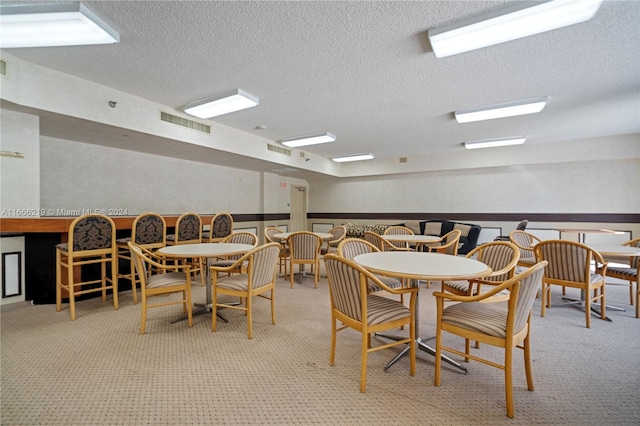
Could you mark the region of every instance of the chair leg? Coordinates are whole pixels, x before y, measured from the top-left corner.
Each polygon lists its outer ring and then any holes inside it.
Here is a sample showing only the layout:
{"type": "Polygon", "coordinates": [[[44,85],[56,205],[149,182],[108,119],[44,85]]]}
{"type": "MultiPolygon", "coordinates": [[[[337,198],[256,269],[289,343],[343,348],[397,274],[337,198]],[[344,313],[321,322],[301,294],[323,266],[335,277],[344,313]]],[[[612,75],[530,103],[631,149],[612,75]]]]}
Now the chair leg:
{"type": "Polygon", "coordinates": [[[118,264],[117,257],[111,257],[111,265],[112,287],[112,294],[114,306],[114,310],[119,310],[118,287],[118,270],[117,268],[118,264]]]}
{"type": "Polygon", "coordinates": [[[135,260],[132,255],[131,257],[130,266],[131,270],[130,275],[130,279],[132,291],[133,303],[136,304],[138,303],[137,288],[137,272],[135,268],[135,260]]]}
{"type": "Polygon", "coordinates": [[[330,352],[329,366],[334,366],[335,364],[336,338],[337,330],[337,323],[336,318],[332,315],[331,321],[332,323],[331,337],[330,352]]]}
{"type": "Polygon", "coordinates": [[[528,333],[524,341],[523,346],[524,355],[525,369],[527,383],[527,387],[529,391],[533,391],[534,389],[533,379],[531,367],[530,346],[530,338],[528,333]]]}
{"type": "Polygon", "coordinates": [[[75,296],[74,292],[75,288],[72,258],[67,258],[68,289],[70,314],[71,320],[76,320],[75,301],[75,296]]]}
{"type": "Polygon", "coordinates": [[[253,338],[252,331],[252,302],[253,296],[252,298],[250,294],[246,299],[246,311],[247,315],[248,333],[248,339],[252,339],[253,338]]]}
{"type": "Polygon", "coordinates": [[[275,283],[271,290],[271,295],[270,299],[271,303],[271,310],[272,324],[275,325],[276,325],[275,306],[275,283]]]}
{"type": "Polygon", "coordinates": [[[542,299],[541,302],[541,317],[545,317],[545,311],[547,295],[547,285],[546,285],[543,280],[541,294],[542,299]]]}
{"type": "Polygon", "coordinates": [[[368,343],[368,339],[369,333],[364,333],[363,331],[361,342],[361,367],[360,388],[360,392],[365,394],[366,390],[366,379],[367,367],[368,343]]]}
{"type": "Polygon", "coordinates": [[[147,302],[146,297],[143,293],[141,296],[142,301],[141,302],[142,306],[140,334],[143,335],[145,334],[146,325],[147,307],[147,302]]]}
{"type": "Polygon", "coordinates": [[[591,324],[591,295],[590,295],[588,290],[584,292],[586,293],[585,301],[585,306],[586,324],[586,328],[590,328],[591,324]]]}
{"type": "Polygon", "coordinates": [[[506,402],[507,416],[513,419],[514,415],[513,398],[512,375],[512,356],[513,346],[509,345],[505,348],[505,386],[506,402]]]}
{"type": "Polygon", "coordinates": [[[56,312],[61,312],[61,288],[62,284],[61,279],[62,268],[61,261],[61,253],[56,249],[56,312]]]}

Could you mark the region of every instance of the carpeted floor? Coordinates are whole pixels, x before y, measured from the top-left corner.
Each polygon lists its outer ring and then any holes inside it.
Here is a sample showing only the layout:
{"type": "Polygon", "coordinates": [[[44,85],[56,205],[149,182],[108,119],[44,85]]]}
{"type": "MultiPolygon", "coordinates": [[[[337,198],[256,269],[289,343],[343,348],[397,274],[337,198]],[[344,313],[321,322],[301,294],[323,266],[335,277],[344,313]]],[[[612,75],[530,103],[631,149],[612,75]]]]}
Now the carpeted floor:
{"type": "MultiPolygon", "coordinates": [[[[130,292],[120,293],[120,310],[114,311],[110,298],[106,304],[97,299],[78,302],[76,322],[69,319],[68,304],[57,314],[54,305],[19,304],[1,308],[1,425],[207,425],[218,424],[305,425],[309,424],[356,425],[393,424],[475,425],[640,424],[640,319],[634,318],[634,309],[623,312],[608,311],[612,323],[593,317],[591,330],[585,328],[584,313],[572,308],[553,307],[540,319],[540,299],[534,305],[532,354],[535,392],[527,391],[521,351],[514,356],[515,419],[507,419],[505,410],[503,372],[472,361],[468,376],[443,363],[442,385],[433,387],[434,369],[433,356],[419,352],[416,376],[410,377],[406,357],[385,372],[382,368],[397,351],[392,349],[376,352],[369,357],[367,394],[359,394],[360,334],[349,330],[339,333],[336,366],[328,366],[330,335],[329,295],[324,277],[316,290],[310,277],[290,290],[288,282],[280,278],[276,295],[277,325],[270,324],[268,300],[255,299],[254,339],[247,340],[245,318],[239,311],[223,311],[230,323],[219,322],[216,334],[210,331],[210,315],[197,316],[190,330],[184,322],[169,324],[181,312],[179,307],[150,309],[146,336],[138,335],[141,307],[132,303],[130,292]]],[[[440,286],[435,282],[429,290],[421,288],[421,336],[432,336],[435,330],[433,289],[440,286]]],[[[609,304],[629,308],[627,287],[609,285],[607,291],[609,304]]],[[[483,344],[479,351],[500,361],[501,351],[483,344]]],[[[195,287],[194,301],[204,300],[204,287],[195,287]]],[[[554,306],[562,304],[559,288],[554,288],[554,306]]],[[[461,338],[452,343],[463,347],[461,338]]]]}

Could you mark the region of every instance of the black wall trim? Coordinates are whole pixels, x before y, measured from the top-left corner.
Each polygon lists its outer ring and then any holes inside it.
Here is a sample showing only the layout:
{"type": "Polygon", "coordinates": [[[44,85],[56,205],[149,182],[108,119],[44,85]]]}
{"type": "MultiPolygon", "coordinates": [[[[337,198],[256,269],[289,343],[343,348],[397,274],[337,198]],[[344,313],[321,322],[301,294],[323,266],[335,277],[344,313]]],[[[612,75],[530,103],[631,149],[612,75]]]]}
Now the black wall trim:
{"type": "Polygon", "coordinates": [[[278,213],[276,214],[231,214],[235,222],[257,222],[266,221],[289,220],[290,218],[290,213],[278,213]]]}
{"type": "Polygon", "coordinates": [[[532,222],[574,222],[629,223],[640,223],[640,214],[618,213],[586,213],[582,214],[578,213],[308,213],[306,218],[311,219],[359,220],[425,220],[442,219],[462,221],[518,221],[526,219],[532,222]]]}

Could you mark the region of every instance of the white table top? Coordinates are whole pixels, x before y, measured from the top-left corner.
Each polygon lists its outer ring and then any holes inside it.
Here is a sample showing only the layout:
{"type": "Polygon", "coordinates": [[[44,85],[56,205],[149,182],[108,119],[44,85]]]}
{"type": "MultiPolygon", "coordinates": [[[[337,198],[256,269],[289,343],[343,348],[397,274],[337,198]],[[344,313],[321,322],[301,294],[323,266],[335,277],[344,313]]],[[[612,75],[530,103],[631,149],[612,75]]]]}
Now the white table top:
{"type": "Polygon", "coordinates": [[[440,239],[439,237],[427,235],[404,235],[400,234],[400,235],[389,234],[387,235],[381,235],[382,238],[388,241],[393,242],[419,243],[427,243],[439,241],[440,239]]]}
{"type": "Polygon", "coordinates": [[[195,244],[182,244],[166,246],[158,250],[159,253],[176,257],[182,257],[186,258],[193,257],[206,257],[225,256],[245,253],[253,249],[255,247],[249,244],[229,243],[199,243],[195,244]]]}
{"type": "MultiPolygon", "coordinates": [[[[271,237],[278,239],[284,240],[288,238],[288,237],[297,232],[284,232],[286,233],[281,233],[275,234],[271,237]]],[[[334,235],[330,233],[315,232],[311,232],[324,240],[330,239],[334,237],[334,235]]]]}
{"type": "Polygon", "coordinates": [[[362,254],[355,257],[354,261],[372,272],[406,278],[425,280],[453,280],[475,278],[489,275],[493,270],[484,263],[469,258],[438,253],[391,251],[389,252],[377,252],[362,254]]]}
{"type": "Polygon", "coordinates": [[[618,245],[610,244],[588,244],[589,247],[598,252],[604,256],[626,256],[630,257],[635,256],[640,256],[640,248],[636,247],[618,245]]]}

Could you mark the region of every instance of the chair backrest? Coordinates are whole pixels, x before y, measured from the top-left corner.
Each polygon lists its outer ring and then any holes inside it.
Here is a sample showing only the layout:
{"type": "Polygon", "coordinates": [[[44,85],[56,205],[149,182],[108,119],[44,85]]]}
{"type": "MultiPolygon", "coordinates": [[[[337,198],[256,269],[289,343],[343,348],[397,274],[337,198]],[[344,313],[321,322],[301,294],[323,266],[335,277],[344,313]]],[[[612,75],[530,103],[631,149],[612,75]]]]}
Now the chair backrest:
{"type": "Polygon", "coordinates": [[[391,226],[384,231],[384,235],[414,235],[414,233],[410,228],[403,226],[391,226]]]}
{"type": "Polygon", "coordinates": [[[339,255],[347,259],[351,260],[357,256],[361,254],[376,252],[380,251],[376,246],[367,241],[363,240],[359,238],[347,238],[340,242],[337,249],[339,255]]]}
{"type": "Polygon", "coordinates": [[[150,248],[158,248],[166,246],[166,221],[162,216],[156,213],[148,212],[139,215],[134,221],[132,227],[132,241],[137,245],[141,245],[150,248]]]}
{"type": "Polygon", "coordinates": [[[209,233],[210,237],[209,236],[210,242],[214,242],[219,241],[233,233],[233,218],[231,214],[227,212],[222,212],[214,215],[211,221],[209,233]]]}
{"type": "MultiPolygon", "coordinates": [[[[630,261],[630,267],[633,268],[640,269],[640,256],[634,256],[629,259],[630,261]]],[[[622,245],[626,246],[635,247],[639,247],[640,249],[640,238],[632,240],[629,240],[622,245]]]]}
{"type": "Polygon", "coordinates": [[[249,283],[252,288],[258,288],[271,283],[275,282],[276,276],[276,270],[278,263],[278,258],[281,246],[277,243],[268,243],[257,247],[244,255],[248,257],[248,275],[249,283]]]}
{"type": "Polygon", "coordinates": [[[248,244],[255,246],[257,246],[258,240],[257,236],[251,232],[243,231],[238,231],[224,238],[223,242],[227,243],[248,244]]]}
{"type": "Polygon", "coordinates": [[[264,229],[265,240],[268,242],[280,242],[273,238],[274,233],[275,234],[283,233],[283,232],[280,228],[274,227],[268,227],[264,229]]]}
{"type": "Polygon", "coordinates": [[[589,283],[591,279],[591,264],[592,260],[596,261],[596,267],[598,262],[601,264],[604,262],[601,256],[587,245],[569,240],[546,240],[537,244],[534,248],[537,260],[544,260],[548,262],[544,275],[545,279],[552,280],[556,282],[566,281],[580,283],[589,283]]]}
{"type": "Polygon", "coordinates": [[[483,281],[492,281],[499,282],[504,281],[512,277],[515,273],[515,269],[520,256],[520,251],[516,245],[510,242],[498,241],[489,242],[477,247],[465,256],[469,258],[474,258],[479,261],[484,263],[492,268],[492,274],[487,277],[483,277],[483,281]]]}
{"type": "Polygon", "coordinates": [[[514,304],[510,299],[509,306],[510,310],[515,306],[515,314],[513,317],[513,331],[516,333],[526,326],[532,310],[538,291],[541,287],[541,284],[544,273],[544,269],[547,264],[547,261],[542,261],[527,269],[523,273],[518,274],[511,278],[519,282],[515,287],[511,289],[511,297],[517,298],[514,304]]]}
{"type": "Polygon", "coordinates": [[[526,259],[531,259],[535,258],[534,252],[533,245],[541,241],[541,240],[534,235],[530,233],[523,231],[515,230],[510,233],[509,237],[510,241],[516,245],[520,250],[521,258],[526,259]]]}
{"type": "Polygon", "coordinates": [[[78,252],[90,251],[95,252],[112,253],[116,251],[116,228],[112,219],[105,215],[99,214],[89,214],[78,217],[71,223],[68,233],[68,241],[69,251],[78,252]]]}
{"type": "Polygon", "coordinates": [[[337,245],[341,240],[342,240],[346,237],[347,230],[345,226],[338,226],[329,230],[328,232],[334,236],[329,240],[330,245],[331,244],[337,245]]]}
{"type": "MultiPolygon", "coordinates": [[[[239,231],[232,234],[224,238],[222,242],[226,243],[247,244],[253,245],[255,247],[258,243],[258,239],[256,235],[252,233],[244,231],[239,231]]],[[[235,260],[240,258],[244,254],[238,254],[234,255],[226,256],[227,259],[235,260]]]]}
{"type": "Polygon", "coordinates": [[[383,240],[380,236],[379,234],[369,231],[365,231],[364,234],[364,240],[372,244],[382,251],[384,250],[383,240]]]}
{"type": "Polygon", "coordinates": [[[330,297],[332,310],[336,310],[358,322],[362,322],[366,314],[364,311],[363,303],[367,293],[367,276],[364,270],[352,261],[336,255],[328,254],[324,259],[329,287],[330,297]]]}
{"type": "Polygon", "coordinates": [[[292,259],[307,260],[315,259],[319,257],[322,241],[322,239],[313,233],[304,231],[292,233],[287,239],[287,245],[289,246],[290,254],[292,259]]]}
{"type": "Polygon", "coordinates": [[[141,281],[141,288],[146,287],[146,280],[148,276],[149,269],[147,267],[147,261],[149,260],[142,251],[138,245],[128,242],[127,244],[131,253],[132,258],[134,261],[135,268],[139,277],[141,281]]]}
{"type": "Polygon", "coordinates": [[[461,235],[461,230],[453,230],[441,237],[442,239],[442,246],[438,247],[438,246],[434,247],[435,251],[446,254],[453,255],[454,256],[458,254],[459,243],[461,235]]]}
{"type": "Polygon", "coordinates": [[[177,219],[176,226],[176,237],[175,239],[176,243],[193,242],[201,242],[202,236],[202,221],[198,213],[188,212],[183,214],[177,219]]]}

